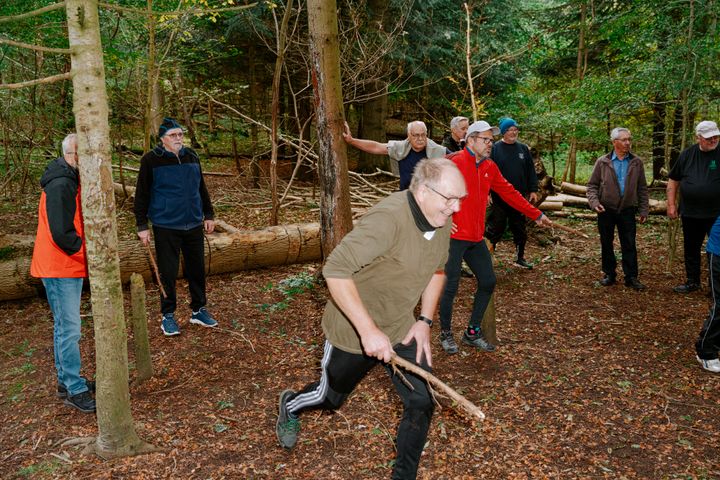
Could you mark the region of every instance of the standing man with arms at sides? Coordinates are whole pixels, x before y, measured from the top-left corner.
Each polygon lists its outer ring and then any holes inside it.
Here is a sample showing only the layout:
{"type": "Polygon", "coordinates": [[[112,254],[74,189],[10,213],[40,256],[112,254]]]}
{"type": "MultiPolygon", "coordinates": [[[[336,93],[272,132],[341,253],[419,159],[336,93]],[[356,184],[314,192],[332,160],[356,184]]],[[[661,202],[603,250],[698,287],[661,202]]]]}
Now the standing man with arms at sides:
{"type": "Polygon", "coordinates": [[[458,167],[463,175],[468,193],[462,209],[452,217],[457,230],[451,236],[448,262],[445,267],[447,281],[441,298],[439,313],[441,324],[441,344],[446,353],[451,354],[457,353],[458,347],[452,334],[451,323],[453,304],[458,289],[462,259],[466,261],[477,280],[477,288],[469,324],[462,337],[463,343],[489,351],[494,351],[495,347],[486,340],[481,329],[481,323],[496,283],[491,256],[483,237],[485,226],[485,216],[489,191],[496,192],[504,201],[543,227],[552,225],[552,222],[526,200],[522,196],[501,174],[497,166],[489,157],[493,141],[493,135],[498,133],[497,127],[491,127],[486,121],[478,121],[469,126],[464,149],[448,156],[458,167]]]}
{"type": "Polygon", "coordinates": [[[96,404],[91,394],[96,384],[80,376],[81,358],[79,343],[81,336],[80,306],[83,280],[87,275],[87,266],[81,206],[80,183],[78,168],[77,138],[75,134],[69,134],[62,142],[63,157],[58,158],[48,165],[40,181],[42,188],[38,211],[38,227],[30,270],[32,276],[41,279],[46,291],[54,322],[54,336],[53,340],[55,365],[57,372],[57,395],[64,399],[64,403],[86,413],[96,412],[96,404]]]}
{"type": "Polygon", "coordinates": [[[167,297],[161,297],[161,310],[162,314],[161,329],[166,336],[180,335],[180,330],[174,316],[176,305],[176,281],[181,250],[184,258],[185,272],[191,297],[191,323],[207,327],[217,327],[217,322],[206,309],[204,249],[204,232],[212,233],[215,225],[213,208],[203,178],[199,158],[193,150],[183,146],[184,131],[174,119],[165,118],[159,129],[160,144],[142,157],[137,183],[134,206],[138,235],[143,245],[149,245],[150,237],[148,219],[152,222],[159,273],[167,297]]]}
{"type": "Polygon", "coordinates": [[[689,293],[700,289],[701,263],[701,250],[704,239],[709,233],[720,212],[720,150],[718,146],[720,135],[716,122],[702,121],[696,127],[696,135],[697,143],[682,152],[669,173],[669,179],[667,187],[667,214],[669,218],[677,218],[679,213],[682,222],[685,269],[687,278],[686,283],[676,286],[673,290],[678,293],[689,293]],[[678,190],[681,194],[679,212],[677,206],[678,190]]]}
{"type": "MultiPolygon", "coordinates": [[[[502,118],[499,124],[500,133],[503,137],[493,145],[490,157],[497,165],[504,178],[533,205],[537,203],[538,181],[531,153],[527,145],[517,141],[520,128],[512,118],[502,118]]],[[[516,249],[516,257],[515,264],[523,268],[532,269],[532,265],[528,264],[524,257],[525,248],[527,241],[526,220],[524,216],[501,199],[496,192],[491,193],[492,203],[488,215],[485,235],[494,247],[501,239],[508,224],[511,231],[516,249]]]]}
{"type": "Polygon", "coordinates": [[[649,212],[649,197],[642,160],[631,152],[631,132],[625,128],[617,127],[612,130],[610,136],[613,146],[612,152],[597,159],[587,186],[587,198],[591,209],[598,213],[597,219],[601,245],[602,269],[604,276],[600,281],[601,286],[610,286],[616,283],[616,269],[617,263],[613,248],[615,229],[617,227],[622,253],[622,268],[625,281],[625,285],[638,291],[644,290],[645,286],[637,280],[639,274],[636,243],[636,215],[639,214],[639,223],[645,223],[649,212]]]}
{"type": "Polygon", "coordinates": [[[345,142],[367,153],[378,155],[386,155],[390,157],[391,170],[393,174],[399,175],[400,179],[399,191],[405,190],[409,187],[413,172],[418,162],[425,158],[442,158],[446,153],[446,149],[427,137],[427,127],[423,121],[414,121],[407,124],[407,139],[400,141],[392,140],[386,143],[381,143],[371,140],[357,139],[352,137],[349,125],[346,121],[343,136],[345,142]]]}
{"type": "Polygon", "coordinates": [[[450,123],[450,134],[444,137],[442,144],[447,150],[449,154],[460,150],[463,148],[465,135],[469,126],[469,122],[468,118],[461,116],[455,116],[450,123]]]}
{"type": "Polygon", "coordinates": [[[366,213],[329,256],[323,270],[331,296],[324,313],[322,325],[326,337],[320,380],[306,386],[298,392],[287,390],[281,392],[276,432],[280,445],[289,449],[295,446],[299,429],[299,413],[311,409],[337,410],[368,372],[379,363],[384,364],[403,403],[403,413],[397,434],[397,454],[392,479],[415,479],[435,406],[424,380],[408,372],[403,372],[412,389],[396,376],[388,364],[393,353],[430,371],[432,364],[430,338],[432,319],[445,279],[442,268],[447,258],[451,216],[460,209],[466,191],[462,176],[451,162],[444,158],[424,160],[418,164],[408,191],[392,193],[366,213]],[[414,309],[421,299],[421,315],[414,319],[414,309]]]}

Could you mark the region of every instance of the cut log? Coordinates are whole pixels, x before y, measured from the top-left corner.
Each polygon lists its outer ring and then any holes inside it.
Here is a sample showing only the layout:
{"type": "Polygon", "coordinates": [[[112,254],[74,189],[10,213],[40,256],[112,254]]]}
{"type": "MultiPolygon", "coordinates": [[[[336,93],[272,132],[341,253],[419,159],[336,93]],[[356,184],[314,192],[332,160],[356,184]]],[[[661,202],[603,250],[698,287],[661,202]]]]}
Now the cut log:
{"type": "Polygon", "coordinates": [[[587,190],[587,186],[575,184],[567,182],[562,182],[560,188],[561,192],[573,195],[582,196],[586,196],[587,190]]]}
{"type": "Polygon", "coordinates": [[[584,207],[589,207],[588,201],[585,196],[580,196],[570,195],[561,193],[556,195],[549,196],[544,200],[551,202],[560,202],[564,205],[584,207]]]}
{"type": "Polygon", "coordinates": [[[558,211],[562,210],[563,206],[563,204],[564,203],[560,202],[545,201],[536,208],[540,209],[542,211],[558,211]]]}
{"type": "MultiPolygon", "coordinates": [[[[231,233],[214,233],[206,236],[205,261],[207,274],[211,275],[264,267],[316,261],[320,259],[320,239],[318,223],[307,223],[276,226],[257,231],[238,231],[231,233]]],[[[29,274],[32,248],[25,243],[24,251],[29,253],[0,260],[0,301],[24,298],[36,295],[40,281],[29,274]]],[[[150,260],[140,240],[122,240],[118,243],[122,283],[127,283],[133,272],[140,273],[146,282],[153,282],[150,260]]]]}

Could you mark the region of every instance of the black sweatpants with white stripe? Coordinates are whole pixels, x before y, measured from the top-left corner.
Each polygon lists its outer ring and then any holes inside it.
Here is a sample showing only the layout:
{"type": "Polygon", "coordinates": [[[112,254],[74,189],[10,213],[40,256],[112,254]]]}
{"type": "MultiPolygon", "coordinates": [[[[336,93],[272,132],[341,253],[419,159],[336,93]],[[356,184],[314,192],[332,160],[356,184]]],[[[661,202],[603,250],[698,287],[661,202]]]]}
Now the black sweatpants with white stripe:
{"type": "MultiPolygon", "coordinates": [[[[296,415],[305,410],[314,409],[334,410],[339,408],[371,369],[382,362],[364,355],[349,353],[334,347],[326,340],[321,366],[321,377],[319,381],[309,384],[287,401],[288,411],[296,415]]],[[[395,387],[402,400],[404,408],[397,434],[397,454],[392,479],[415,479],[421,454],[425,444],[434,407],[432,399],[424,380],[408,372],[402,372],[414,389],[410,389],[392,370],[389,366],[385,365],[395,387]]],[[[397,355],[415,364],[416,346],[414,342],[407,346],[400,344],[393,346],[397,355]]],[[[423,359],[421,367],[428,371],[432,371],[423,359]]]]}
{"type": "Polygon", "coordinates": [[[712,295],[712,304],[710,308],[709,314],[703,325],[696,343],[696,351],[699,358],[705,360],[718,359],[718,353],[720,350],[720,256],[708,252],[708,262],[710,273],[710,284],[712,295]]]}

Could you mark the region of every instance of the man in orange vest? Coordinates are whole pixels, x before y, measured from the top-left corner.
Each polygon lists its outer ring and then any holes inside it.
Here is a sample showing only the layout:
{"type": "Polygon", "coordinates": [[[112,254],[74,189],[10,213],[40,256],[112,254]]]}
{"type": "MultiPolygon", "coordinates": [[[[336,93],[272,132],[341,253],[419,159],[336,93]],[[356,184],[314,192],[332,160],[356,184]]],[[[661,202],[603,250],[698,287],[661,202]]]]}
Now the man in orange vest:
{"type": "Polygon", "coordinates": [[[88,275],[84,241],[78,168],[77,138],[75,134],[70,134],[62,142],[63,157],[57,158],[48,165],[40,181],[43,190],[40,198],[38,216],[38,226],[31,266],[31,275],[42,279],[54,320],[54,355],[58,384],[58,396],[64,399],[64,403],[86,413],[95,413],[95,401],[92,394],[96,384],[80,376],[81,360],[79,345],[81,333],[80,305],[83,280],[88,275]]]}

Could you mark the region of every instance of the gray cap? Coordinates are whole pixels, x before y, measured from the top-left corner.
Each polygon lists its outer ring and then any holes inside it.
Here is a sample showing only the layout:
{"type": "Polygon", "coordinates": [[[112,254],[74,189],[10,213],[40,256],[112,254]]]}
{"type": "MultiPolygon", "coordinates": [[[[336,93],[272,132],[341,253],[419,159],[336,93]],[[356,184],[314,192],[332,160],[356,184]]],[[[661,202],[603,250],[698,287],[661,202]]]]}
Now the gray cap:
{"type": "Polygon", "coordinates": [[[696,127],[696,134],[701,136],[707,139],[716,136],[720,136],[720,131],[717,126],[716,122],[710,121],[701,121],[696,127]]]}
{"type": "Polygon", "coordinates": [[[467,131],[465,137],[466,141],[472,134],[477,133],[481,133],[490,130],[492,131],[493,135],[498,135],[500,132],[499,128],[490,125],[485,121],[476,121],[470,125],[467,131]]]}

